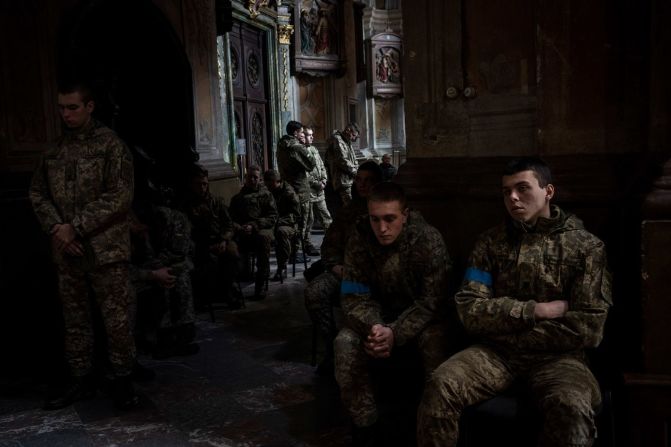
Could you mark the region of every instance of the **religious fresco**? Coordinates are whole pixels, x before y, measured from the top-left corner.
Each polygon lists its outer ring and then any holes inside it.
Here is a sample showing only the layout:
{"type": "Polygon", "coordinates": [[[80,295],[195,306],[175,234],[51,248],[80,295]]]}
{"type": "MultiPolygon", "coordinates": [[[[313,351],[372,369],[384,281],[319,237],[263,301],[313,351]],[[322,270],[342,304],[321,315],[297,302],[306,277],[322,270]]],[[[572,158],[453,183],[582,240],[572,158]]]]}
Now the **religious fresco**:
{"type": "Polygon", "coordinates": [[[300,111],[300,122],[312,127],[314,131],[315,142],[321,142],[325,140],[329,131],[325,128],[326,116],[326,110],[324,100],[324,79],[305,76],[298,76],[299,91],[300,111]]]}
{"type": "Polygon", "coordinates": [[[334,0],[299,0],[294,11],[294,29],[299,30],[294,35],[294,50],[293,67],[295,72],[306,72],[312,75],[325,75],[330,72],[337,71],[342,69],[342,9],[341,3],[334,0]]]}
{"type": "Polygon", "coordinates": [[[401,37],[393,33],[386,32],[373,36],[368,42],[368,51],[370,64],[368,70],[368,80],[369,96],[374,97],[381,97],[385,98],[402,96],[402,81],[401,60],[402,44],[401,37]]]}

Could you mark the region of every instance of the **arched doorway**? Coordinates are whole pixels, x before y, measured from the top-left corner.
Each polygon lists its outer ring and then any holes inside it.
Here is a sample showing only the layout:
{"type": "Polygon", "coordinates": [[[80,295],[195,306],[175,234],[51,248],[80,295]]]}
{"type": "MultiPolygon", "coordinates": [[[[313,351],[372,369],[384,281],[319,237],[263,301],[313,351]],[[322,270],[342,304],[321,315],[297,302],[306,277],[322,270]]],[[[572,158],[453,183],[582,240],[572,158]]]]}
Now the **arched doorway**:
{"type": "MultiPolygon", "coordinates": [[[[153,179],[175,187],[184,164],[195,160],[195,134],[193,114],[193,93],[191,68],[183,48],[172,27],[159,9],[148,0],[85,0],[64,15],[61,21],[58,63],[59,78],[64,79],[83,79],[91,83],[96,90],[98,118],[116,131],[134,149],[140,148],[155,161],[153,179]]],[[[147,174],[142,158],[135,149],[137,178],[147,174]]],[[[135,187],[142,189],[142,181],[135,187]]]]}

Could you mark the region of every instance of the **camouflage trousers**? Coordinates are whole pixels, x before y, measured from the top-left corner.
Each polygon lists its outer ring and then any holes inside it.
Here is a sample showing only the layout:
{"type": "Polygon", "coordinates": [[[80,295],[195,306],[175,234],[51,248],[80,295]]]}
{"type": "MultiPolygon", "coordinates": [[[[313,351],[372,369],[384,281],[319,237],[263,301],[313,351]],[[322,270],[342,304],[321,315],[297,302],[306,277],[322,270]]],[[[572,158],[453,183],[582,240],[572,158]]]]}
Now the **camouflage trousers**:
{"type": "Polygon", "coordinates": [[[169,328],[182,326],[187,324],[191,324],[195,322],[195,315],[191,275],[189,271],[185,271],[178,274],[174,288],[161,290],[164,301],[163,312],[159,322],[159,328],[169,328]]]}
{"type": "MultiPolygon", "coordinates": [[[[335,375],[340,389],[341,399],[355,426],[364,427],[374,424],[378,418],[377,406],[375,400],[371,371],[374,362],[381,362],[366,354],[363,347],[363,338],[353,330],[345,327],[338,334],[334,342],[335,356],[335,375]]],[[[426,378],[439,365],[445,360],[447,351],[445,325],[435,324],[428,326],[418,334],[417,338],[408,345],[403,347],[417,350],[421,358],[426,378]]],[[[395,351],[399,347],[393,347],[391,356],[394,357],[395,351]]]]}
{"type": "Polygon", "coordinates": [[[286,268],[287,263],[292,251],[294,238],[296,231],[294,227],[282,225],[276,227],[275,232],[276,247],[275,248],[278,268],[286,268]]]}
{"type": "Polygon", "coordinates": [[[466,407],[486,400],[499,394],[511,386],[516,379],[523,378],[543,418],[539,446],[591,446],[596,435],[594,408],[600,405],[601,397],[599,387],[591,372],[582,360],[568,355],[533,363],[503,356],[486,346],[474,345],[452,356],[436,369],[426,385],[418,413],[418,446],[457,446],[459,421],[462,410],[466,407]]]}
{"type": "Polygon", "coordinates": [[[300,208],[301,214],[298,220],[298,231],[302,238],[303,242],[306,247],[310,244],[310,234],[307,227],[307,220],[310,213],[311,207],[311,203],[308,196],[305,200],[301,197],[300,208]]]}
{"type": "Polygon", "coordinates": [[[341,281],[335,274],[330,271],[326,271],[319,275],[306,285],[304,292],[305,302],[306,309],[313,324],[325,341],[327,348],[327,355],[332,355],[333,343],[337,334],[337,331],[333,308],[340,305],[340,289],[341,281]]]}
{"type": "Polygon", "coordinates": [[[269,229],[264,229],[250,235],[239,233],[237,242],[240,252],[251,252],[255,254],[257,267],[256,282],[262,284],[269,275],[269,260],[271,248],[271,243],[274,239],[273,234],[273,230],[269,229]]]}
{"type": "Polygon", "coordinates": [[[58,266],[59,292],[63,307],[65,334],[65,354],[73,376],[81,377],[92,371],[94,351],[94,333],[91,304],[93,302],[98,306],[105,328],[109,361],[116,376],[125,376],[131,373],[136,355],[129,312],[132,298],[128,265],[124,263],[113,263],[99,267],[91,272],[86,272],[67,262],[58,266]],[[89,298],[89,287],[93,292],[93,301],[89,298]]]}
{"type": "Polygon", "coordinates": [[[351,184],[349,185],[343,185],[339,190],[338,188],[337,192],[341,199],[343,207],[344,206],[348,204],[348,203],[352,201],[352,186],[351,184]]]}
{"type": "Polygon", "coordinates": [[[311,205],[308,210],[306,232],[309,236],[312,230],[315,220],[316,219],[320,221],[325,232],[333,221],[326,205],[326,202],[324,198],[320,200],[311,202],[311,205]]]}

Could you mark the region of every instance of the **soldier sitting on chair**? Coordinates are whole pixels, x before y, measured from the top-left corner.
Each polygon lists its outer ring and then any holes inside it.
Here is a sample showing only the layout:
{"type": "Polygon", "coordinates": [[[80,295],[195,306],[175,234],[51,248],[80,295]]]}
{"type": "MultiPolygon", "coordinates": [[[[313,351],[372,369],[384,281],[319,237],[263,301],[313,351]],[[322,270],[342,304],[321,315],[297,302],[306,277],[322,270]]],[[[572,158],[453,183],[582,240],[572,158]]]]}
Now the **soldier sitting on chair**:
{"type": "Polygon", "coordinates": [[[501,394],[518,379],[528,386],[532,397],[543,418],[539,442],[543,446],[592,446],[596,433],[594,417],[601,400],[599,386],[585,362],[585,349],[599,346],[611,298],[611,285],[603,242],[588,232],[578,218],[549,203],[555,192],[548,166],[540,159],[528,157],[510,161],[502,176],[503,199],[508,213],[506,221],[482,234],[473,249],[460,291],[455,296],[458,313],[467,331],[478,338],[480,342],[454,355],[438,367],[426,385],[418,416],[418,446],[457,446],[460,414],[464,408],[501,394]]]}
{"type": "Polygon", "coordinates": [[[217,299],[226,302],[229,308],[236,309],[242,306],[242,296],[235,281],[238,271],[239,255],[237,245],[233,238],[233,221],[222,198],[213,196],[209,190],[208,170],[198,165],[192,165],[190,175],[190,189],[187,197],[181,208],[190,220],[192,228],[191,236],[195,244],[195,264],[194,281],[195,291],[200,304],[209,303],[217,299]]]}
{"type": "Polygon", "coordinates": [[[421,360],[426,377],[447,357],[447,286],[450,261],[444,241],[438,230],[427,224],[419,213],[407,210],[404,190],[396,183],[382,182],[373,187],[368,198],[368,218],[360,218],[348,241],[345,252],[344,271],[341,289],[341,302],[346,324],[335,339],[335,372],[343,403],[352,418],[354,445],[368,446],[377,441],[378,411],[372,383],[374,378],[371,371],[377,369],[390,372],[417,358],[421,360]]]}
{"type": "Polygon", "coordinates": [[[371,188],[381,180],[381,172],[377,163],[373,161],[367,161],[360,166],[355,178],[355,188],[354,199],[347,205],[340,209],[333,222],[326,233],[321,248],[321,259],[325,271],[314,278],[306,287],[304,292],[306,308],[312,322],[325,342],[326,354],[316,371],[320,375],[333,375],[333,342],[337,334],[336,322],[334,316],[333,307],[340,305],[340,284],[342,279],[345,249],[348,240],[353,230],[357,217],[367,215],[367,208],[366,201],[371,188]]]}
{"type": "Polygon", "coordinates": [[[235,237],[242,252],[253,252],[256,257],[257,270],[255,280],[255,287],[254,300],[261,300],[265,298],[265,282],[269,275],[269,259],[274,228],[278,215],[276,206],[272,194],[260,183],[261,177],[260,168],[254,165],[247,168],[247,172],[245,176],[245,183],[240,192],[233,197],[231,201],[230,211],[234,223],[235,237]]]}
{"type": "Polygon", "coordinates": [[[264,173],[264,184],[273,195],[278,212],[278,218],[275,228],[276,254],[277,260],[277,271],[272,281],[280,281],[287,267],[287,262],[291,253],[295,249],[293,242],[297,232],[297,224],[300,214],[300,205],[298,197],[291,185],[281,179],[279,173],[274,170],[269,170],[264,173]]]}

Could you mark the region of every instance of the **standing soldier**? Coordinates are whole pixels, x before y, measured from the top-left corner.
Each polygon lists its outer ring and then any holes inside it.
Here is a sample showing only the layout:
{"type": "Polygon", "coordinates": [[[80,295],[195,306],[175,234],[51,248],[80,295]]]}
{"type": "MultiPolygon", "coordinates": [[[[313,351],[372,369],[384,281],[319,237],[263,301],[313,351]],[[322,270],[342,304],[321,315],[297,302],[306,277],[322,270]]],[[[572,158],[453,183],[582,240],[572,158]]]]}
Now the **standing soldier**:
{"type": "Polygon", "coordinates": [[[368,200],[368,219],[360,219],[349,239],[345,253],[344,275],[341,287],[341,302],[346,324],[335,339],[335,371],[343,402],[354,423],[353,439],[355,445],[371,445],[375,442],[378,414],[371,379],[372,366],[382,367],[381,359],[391,358],[400,363],[408,361],[414,353],[420,354],[426,377],[447,357],[445,318],[447,314],[447,284],[450,261],[442,236],[435,228],[427,224],[419,213],[407,210],[404,190],[396,183],[382,182],[373,187],[368,200]]]}
{"type": "Polygon", "coordinates": [[[540,159],[527,157],[510,161],[502,176],[503,200],[509,215],[506,222],[483,233],[472,252],[460,291],[455,296],[458,313],[467,331],[478,338],[480,342],[454,355],[438,367],[426,385],[418,416],[418,445],[423,446],[457,446],[460,413],[464,408],[500,394],[520,378],[527,385],[543,417],[539,446],[590,446],[595,438],[594,410],[601,402],[599,386],[585,362],[585,349],[599,346],[611,298],[611,284],[604,245],[598,238],[586,231],[579,219],[550,204],[554,191],[548,166],[540,159]]]}
{"type": "Polygon", "coordinates": [[[100,123],[91,116],[95,106],[90,89],[83,85],[70,85],[59,88],[58,104],[61,117],[65,126],[64,134],[54,149],[45,153],[35,171],[30,189],[30,200],[43,230],[51,236],[53,257],[58,269],[59,289],[65,325],[65,351],[73,381],[61,396],[47,401],[45,408],[51,410],[65,407],[95,392],[93,369],[94,332],[90,302],[97,304],[104,323],[109,357],[115,377],[115,404],[122,409],[137,405],[138,398],[133,389],[130,376],[135,358],[135,349],[129,321],[130,292],[129,279],[130,240],[128,218],[133,192],[133,168],[131,154],[126,146],[113,131],[100,123]],[[88,294],[89,287],[94,293],[94,300],[90,301],[88,294]]]}
{"type": "Polygon", "coordinates": [[[348,124],[342,132],[336,130],[330,139],[326,154],[326,164],[328,167],[333,190],[339,197],[343,206],[352,200],[352,185],[358,166],[357,157],[351,144],[357,141],[359,134],[359,129],[357,124],[353,122],[348,124]]]}
{"type": "MultiPolygon", "coordinates": [[[[300,122],[290,121],[286,127],[287,134],[282,137],[278,144],[277,153],[278,167],[281,177],[292,186],[299,198],[301,212],[299,218],[297,227],[302,240],[304,250],[310,243],[309,233],[306,233],[306,219],[308,215],[310,206],[310,186],[307,174],[315,168],[315,162],[314,158],[310,156],[305,144],[305,138],[303,126],[300,122]]],[[[307,255],[303,253],[304,258],[307,255]]]]}
{"type": "MultiPolygon", "coordinates": [[[[310,154],[315,160],[315,167],[309,174],[309,181],[311,189],[310,196],[311,205],[309,209],[306,226],[306,232],[309,238],[316,216],[322,224],[325,233],[332,221],[331,216],[326,205],[324,190],[327,182],[327,172],[320,155],[316,147],[312,145],[314,138],[314,133],[313,129],[305,126],[304,130],[306,142],[306,146],[310,154]]],[[[320,251],[310,243],[305,247],[308,255],[319,255],[320,251]]]]}

